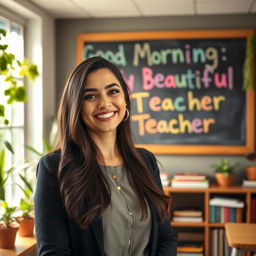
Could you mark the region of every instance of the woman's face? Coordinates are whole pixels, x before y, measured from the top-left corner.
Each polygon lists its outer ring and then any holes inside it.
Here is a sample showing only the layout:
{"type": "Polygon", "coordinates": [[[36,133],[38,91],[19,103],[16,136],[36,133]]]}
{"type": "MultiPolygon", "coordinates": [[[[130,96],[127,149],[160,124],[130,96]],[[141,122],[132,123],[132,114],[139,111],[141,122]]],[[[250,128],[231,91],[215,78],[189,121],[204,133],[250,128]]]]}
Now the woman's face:
{"type": "Polygon", "coordinates": [[[126,107],[125,96],[122,88],[119,81],[113,73],[107,68],[101,68],[88,74],[87,78],[84,85],[83,103],[82,112],[82,118],[85,124],[88,128],[90,133],[92,134],[101,136],[106,133],[111,133],[116,134],[116,130],[118,126],[124,118],[126,111],[126,107]]]}

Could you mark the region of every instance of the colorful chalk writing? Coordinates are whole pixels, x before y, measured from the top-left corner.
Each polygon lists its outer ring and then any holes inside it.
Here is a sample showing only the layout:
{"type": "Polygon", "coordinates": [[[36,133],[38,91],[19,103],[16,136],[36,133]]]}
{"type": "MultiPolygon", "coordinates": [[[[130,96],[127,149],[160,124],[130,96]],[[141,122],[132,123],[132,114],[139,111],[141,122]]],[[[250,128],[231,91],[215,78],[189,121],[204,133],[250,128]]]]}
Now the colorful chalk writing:
{"type": "Polygon", "coordinates": [[[246,96],[242,88],[242,70],[245,54],[246,38],[238,38],[190,39],[183,39],[143,40],[92,42],[85,43],[83,49],[83,58],[86,59],[95,56],[101,56],[109,60],[118,66],[131,92],[132,113],[131,114],[132,128],[137,144],[177,144],[192,145],[196,144],[205,145],[245,145],[245,106],[246,96]]]}

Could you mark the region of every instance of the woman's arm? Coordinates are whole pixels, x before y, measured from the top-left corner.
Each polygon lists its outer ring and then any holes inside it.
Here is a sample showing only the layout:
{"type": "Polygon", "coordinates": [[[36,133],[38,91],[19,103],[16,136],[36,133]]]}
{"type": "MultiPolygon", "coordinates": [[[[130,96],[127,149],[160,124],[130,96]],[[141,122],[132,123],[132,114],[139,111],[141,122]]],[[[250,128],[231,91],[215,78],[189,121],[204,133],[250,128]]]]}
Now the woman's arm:
{"type": "Polygon", "coordinates": [[[58,164],[56,164],[56,156],[52,155],[49,155],[42,158],[39,162],[37,168],[37,184],[34,198],[35,206],[35,216],[36,236],[37,242],[38,252],[40,256],[71,256],[71,251],[69,245],[69,238],[67,228],[67,219],[62,200],[61,200],[58,187],[58,183],[55,175],[53,174],[56,172],[56,168],[58,168],[58,164]]]}

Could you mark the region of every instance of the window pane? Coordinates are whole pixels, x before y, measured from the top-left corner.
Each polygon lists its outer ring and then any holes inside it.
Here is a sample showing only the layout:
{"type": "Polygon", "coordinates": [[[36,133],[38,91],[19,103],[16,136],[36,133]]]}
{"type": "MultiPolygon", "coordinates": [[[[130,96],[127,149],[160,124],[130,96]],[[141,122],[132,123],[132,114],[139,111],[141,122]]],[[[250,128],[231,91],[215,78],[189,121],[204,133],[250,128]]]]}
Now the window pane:
{"type": "Polygon", "coordinates": [[[8,30],[7,29],[7,22],[1,18],[0,19],[0,29],[8,30]]]}
{"type": "Polygon", "coordinates": [[[24,126],[24,103],[20,102],[14,102],[16,103],[12,104],[12,125],[16,127],[17,126],[24,126]]]}

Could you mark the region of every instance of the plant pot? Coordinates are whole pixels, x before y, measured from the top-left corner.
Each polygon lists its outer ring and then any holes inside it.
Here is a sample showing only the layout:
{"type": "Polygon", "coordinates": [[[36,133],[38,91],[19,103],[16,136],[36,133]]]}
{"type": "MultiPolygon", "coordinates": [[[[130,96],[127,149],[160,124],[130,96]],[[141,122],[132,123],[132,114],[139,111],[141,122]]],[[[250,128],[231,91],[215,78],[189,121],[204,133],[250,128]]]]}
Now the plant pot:
{"type": "Polygon", "coordinates": [[[226,175],[222,173],[216,173],[215,175],[217,182],[220,187],[227,187],[231,186],[233,178],[233,175],[232,174],[226,175]]]}
{"type": "Polygon", "coordinates": [[[256,166],[247,166],[245,170],[246,172],[246,178],[249,180],[256,180],[256,166]]]}
{"type": "Polygon", "coordinates": [[[34,218],[27,218],[19,217],[18,220],[20,227],[19,226],[19,231],[18,233],[20,237],[30,237],[34,236],[34,218]]]}
{"type": "Polygon", "coordinates": [[[15,246],[16,235],[19,228],[18,225],[16,226],[4,228],[0,226],[0,248],[5,249],[13,249],[15,246]]]}

